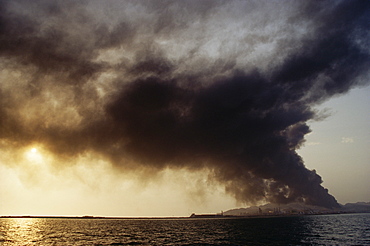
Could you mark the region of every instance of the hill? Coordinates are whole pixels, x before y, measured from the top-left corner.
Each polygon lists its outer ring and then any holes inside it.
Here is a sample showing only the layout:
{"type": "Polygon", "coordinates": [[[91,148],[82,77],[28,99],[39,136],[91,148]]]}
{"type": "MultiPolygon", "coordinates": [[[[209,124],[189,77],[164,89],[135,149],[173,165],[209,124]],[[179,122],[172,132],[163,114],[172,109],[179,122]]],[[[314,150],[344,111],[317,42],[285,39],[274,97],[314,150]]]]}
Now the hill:
{"type": "Polygon", "coordinates": [[[344,205],[341,205],[341,208],[335,209],[328,209],[328,208],[311,205],[309,205],[302,203],[276,204],[271,203],[260,206],[253,206],[246,208],[239,208],[228,210],[223,213],[224,216],[245,216],[268,215],[278,215],[301,214],[317,214],[340,213],[366,213],[370,212],[370,202],[358,202],[356,203],[348,203],[344,205]]]}

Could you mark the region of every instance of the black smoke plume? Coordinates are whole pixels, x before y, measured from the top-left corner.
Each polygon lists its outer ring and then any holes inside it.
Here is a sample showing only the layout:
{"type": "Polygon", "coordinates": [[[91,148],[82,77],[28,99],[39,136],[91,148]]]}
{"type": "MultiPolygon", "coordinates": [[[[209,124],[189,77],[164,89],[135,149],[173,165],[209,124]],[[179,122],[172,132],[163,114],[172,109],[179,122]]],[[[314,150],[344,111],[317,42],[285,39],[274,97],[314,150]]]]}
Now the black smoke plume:
{"type": "Polygon", "coordinates": [[[198,170],[205,167],[211,170],[214,178],[224,184],[226,190],[242,202],[255,203],[262,200],[279,203],[298,201],[328,207],[337,207],[338,203],[321,184],[323,179],[314,171],[309,171],[296,151],[304,142],[304,136],[311,131],[306,122],[318,116],[313,107],[333,96],[345,93],[353,87],[363,84],[369,72],[369,45],[370,1],[283,1],[279,2],[259,1],[68,1],[0,1],[0,50],[1,64],[5,78],[0,89],[0,137],[2,145],[15,147],[35,142],[41,143],[60,158],[73,158],[93,151],[118,166],[125,168],[149,167],[159,171],[165,168],[185,168],[189,170],[198,170]]]}

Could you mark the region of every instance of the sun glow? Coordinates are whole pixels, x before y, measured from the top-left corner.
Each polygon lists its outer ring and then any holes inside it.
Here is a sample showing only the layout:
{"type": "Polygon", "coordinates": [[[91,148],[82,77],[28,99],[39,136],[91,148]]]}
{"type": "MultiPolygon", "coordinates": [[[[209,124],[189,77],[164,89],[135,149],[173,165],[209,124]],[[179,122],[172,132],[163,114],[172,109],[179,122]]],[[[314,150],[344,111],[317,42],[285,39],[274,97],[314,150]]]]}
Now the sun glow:
{"type": "Polygon", "coordinates": [[[30,242],[31,241],[38,241],[40,240],[40,236],[38,233],[42,224],[40,219],[30,218],[16,218],[14,219],[10,219],[5,222],[5,226],[6,228],[4,238],[5,236],[5,241],[12,241],[19,245],[25,245],[29,239],[30,242]]]}
{"type": "Polygon", "coordinates": [[[37,148],[34,147],[32,148],[26,152],[26,159],[30,162],[37,164],[41,164],[43,161],[43,157],[41,153],[37,148]]]}

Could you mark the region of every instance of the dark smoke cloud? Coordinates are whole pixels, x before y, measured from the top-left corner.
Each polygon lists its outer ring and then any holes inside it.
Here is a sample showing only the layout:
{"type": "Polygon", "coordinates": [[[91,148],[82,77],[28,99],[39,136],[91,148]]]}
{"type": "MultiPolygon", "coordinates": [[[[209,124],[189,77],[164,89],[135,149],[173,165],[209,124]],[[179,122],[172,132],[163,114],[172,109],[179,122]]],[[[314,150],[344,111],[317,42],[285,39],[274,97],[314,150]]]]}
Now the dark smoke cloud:
{"type": "Polygon", "coordinates": [[[296,151],[304,142],[304,137],[310,130],[307,121],[318,117],[313,106],[335,95],[344,93],[353,87],[364,83],[370,67],[367,26],[370,14],[369,1],[286,1],[280,2],[224,1],[0,1],[0,53],[4,79],[0,91],[0,137],[2,145],[19,146],[37,142],[42,144],[60,158],[73,158],[88,152],[94,152],[123,168],[149,167],[159,171],[165,168],[210,169],[215,179],[223,183],[227,191],[243,202],[254,203],[262,200],[280,203],[299,201],[329,207],[339,206],[336,201],[321,184],[321,177],[314,171],[307,170],[296,151]]]}

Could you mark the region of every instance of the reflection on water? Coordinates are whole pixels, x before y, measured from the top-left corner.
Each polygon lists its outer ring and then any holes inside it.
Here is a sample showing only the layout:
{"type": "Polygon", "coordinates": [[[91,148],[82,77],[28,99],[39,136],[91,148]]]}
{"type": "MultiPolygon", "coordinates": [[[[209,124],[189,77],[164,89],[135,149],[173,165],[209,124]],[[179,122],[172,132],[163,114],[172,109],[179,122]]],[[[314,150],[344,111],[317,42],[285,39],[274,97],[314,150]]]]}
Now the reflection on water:
{"type": "Polygon", "coordinates": [[[0,226],[1,234],[0,243],[11,243],[20,245],[24,245],[40,241],[40,237],[42,237],[42,233],[40,233],[40,219],[22,218],[11,218],[7,219],[2,219],[0,226]]]}
{"type": "Polygon", "coordinates": [[[196,244],[207,245],[370,245],[370,214],[342,215],[308,216],[234,219],[137,219],[133,220],[125,219],[39,219],[33,218],[11,219],[6,218],[0,219],[0,245],[125,245],[129,244],[156,245],[192,245],[196,244]]]}

